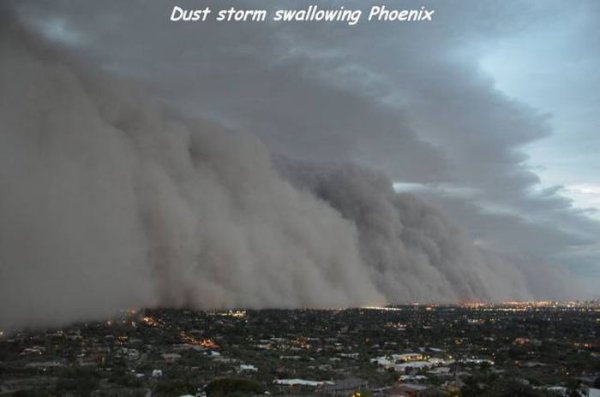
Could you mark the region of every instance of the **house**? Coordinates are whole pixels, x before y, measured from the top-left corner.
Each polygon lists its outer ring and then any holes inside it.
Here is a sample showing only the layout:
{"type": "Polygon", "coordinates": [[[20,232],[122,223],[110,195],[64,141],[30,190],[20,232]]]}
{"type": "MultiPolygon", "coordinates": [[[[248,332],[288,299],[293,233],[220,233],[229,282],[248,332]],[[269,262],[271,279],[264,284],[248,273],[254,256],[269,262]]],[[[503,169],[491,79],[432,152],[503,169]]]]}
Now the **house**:
{"type": "Polygon", "coordinates": [[[163,373],[161,369],[154,369],[152,372],[151,376],[154,378],[161,378],[163,375],[163,373]]]}
{"type": "Polygon", "coordinates": [[[162,358],[166,361],[171,363],[176,361],[181,358],[181,355],[177,353],[164,353],[163,355],[162,353],[162,358]]]}
{"type": "Polygon", "coordinates": [[[358,390],[364,389],[368,387],[368,382],[362,379],[353,377],[349,377],[341,380],[337,380],[332,384],[326,384],[322,386],[321,391],[324,393],[335,394],[339,393],[346,394],[350,394],[358,390]]]}
{"type": "Polygon", "coordinates": [[[315,387],[315,388],[320,386],[327,385],[334,385],[334,382],[328,381],[317,381],[301,379],[276,379],[272,382],[276,385],[285,386],[295,387],[293,386],[315,387]]]}
{"type": "Polygon", "coordinates": [[[241,364],[238,368],[237,372],[256,372],[259,370],[254,365],[246,364],[241,364]]]}

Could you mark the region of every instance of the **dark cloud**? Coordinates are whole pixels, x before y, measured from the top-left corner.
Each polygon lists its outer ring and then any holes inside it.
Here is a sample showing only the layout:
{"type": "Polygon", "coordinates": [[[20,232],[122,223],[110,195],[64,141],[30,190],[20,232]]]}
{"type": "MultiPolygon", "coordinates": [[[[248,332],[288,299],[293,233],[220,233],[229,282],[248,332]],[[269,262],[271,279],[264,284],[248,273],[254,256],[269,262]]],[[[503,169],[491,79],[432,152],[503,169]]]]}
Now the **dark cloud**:
{"type": "MultiPolygon", "coordinates": [[[[295,202],[279,214],[290,214],[307,205],[339,226],[348,249],[346,261],[371,271],[355,270],[373,284],[377,296],[430,299],[489,298],[568,295],[556,279],[576,283],[572,274],[556,265],[594,262],[599,225],[562,195],[560,188],[543,190],[523,147],[552,134],[550,116],[511,98],[496,89],[493,79],[482,71],[479,62],[482,53],[507,34],[526,29],[532,18],[558,13],[559,2],[544,8],[521,2],[468,1],[459,5],[427,1],[427,5],[437,10],[432,24],[360,23],[354,27],[341,24],[170,23],[167,18],[174,3],[120,2],[24,2],[17,3],[18,16],[31,28],[65,47],[82,69],[98,68],[145,86],[178,118],[208,119],[242,133],[238,141],[228,141],[230,145],[242,147],[239,152],[220,142],[222,134],[206,134],[202,146],[193,146],[221,190],[234,209],[227,207],[225,220],[239,215],[256,192],[248,187],[252,180],[269,192],[289,189],[268,160],[268,150],[248,136],[258,136],[273,154],[316,168],[297,193],[275,193],[295,202]],[[390,181],[419,183],[424,189],[417,194],[445,213],[445,216],[410,196],[395,197],[390,181]],[[372,224],[348,209],[354,205],[367,205],[382,224],[372,224]],[[407,223],[429,242],[388,232],[407,223]],[[435,226],[429,229],[423,219],[411,220],[408,209],[431,214],[435,226]],[[392,286],[371,269],[393,269],[392,286]],[[420,295],[419,281],[438,292],[434,295],[420,295]],[[437,256],[426,247],[450,247],[437,256]],[[258,154],[264,161],[257,165],[247,158],[258,154]],[[261,177],[240,170],[259,168],[261,177]],[[356,171],[345,171],[347,162],[357,164],[356,171]],[[336,211],[320,208],[323,199],[336,211]],[[461,229],[456,239],[445,236],[461,229]],[[479,269],[471,278],[465,271],[479,269]],[[508,280],[493,285],[489,279],[508,280]],[[513,281],[526,274],[522,284],[513,281]],[[375,238],[380,229],[388,231],[375,238]]],[[[283,256],[262,257],[267,242],[253,240],[264,210],[253,208],[260,216],[239,230],[217,226],[221,238],[202,236],[207,252],[211,252],[212,271],[219,281],[235,269],[226,266],[246,257],[234,249],[228,254],[220,242],[230,235],[241,240],[252,261],[278,262],[283,256]]],[[[149,153],[161,172],[144,183],[189,188],[189,167],[195,156],[179,152],[182,142],[171,142],[158,133],[140,141],[144,159],[149,153]],[[158,147],[175,150],[160,157],[158,147]]],[[[93,115],[113,129],[129,134],[157,121],[147,105],[118,91],[109,117],[93,115]],[[145,116],[130,120],[130,109],[145,116]]],[[[147,241],[170,241],[181,233],[168,219],[186,219],[197,193],[190,193],[173,213],[152,212],[143,222],[162,232],[131,244],[145,253],[147,241]]],[[[164,298],[180,304],[188,294],[194,297],[195,286],[177,287],[188,279],[181,273],[158,269],[159,275],[182,293],[170,293],[164,298]]],[[[135,149],[109,140],[99,145],[118,159],[111,163],[128,162],[118,169],[148,168],[118,154],[135,149]]],[[[248,301],[250,295],[227,296],[229,289],[241,288],[233,281],[217,293],[219,303],[263,304],[271,298],[261,297],[248,301]]],[[[118,180],[104,180],[107,185],[129,186],[138,176],[96,168],[92,171],[118,180]]],[[[214,2],[184,1],[176,4],[185,7],[264,6],[259,2],[214,2]]],[[[154,208],[171,201],[172,188],[156,193],[158,203],[141,203],[154,208]]],[[[331,253],[314,246],[313,264],[331,253]]],[[[120,207],[128,215],[140,203],[133,199],[120,207]]],[[[160,257],[174,255],[168,243],[156,253],[160,257]]],[[[302,7],[309,2],[282,2],[277,7],[302,7]]],[[[177,125],[175,136],[187,136],[189,127],[177,125]]],[[[191,227],[182,237],[194,240],[198,231],[191,227]]],[[[398,7],[422,6],[422,2],[403,2],[398,7]]],[[[279,226],[262,230],[266,237],[278,230],[279,226]]],[[[61,95],[54,102],[75,106],[61,95]]],[[[365,10],[367,2],[345,3],[365,10]]],[[[173,121],[158,119],[159,126],[170,126],[173,121]]],[[[92,93],[92,108],[97,107],[96,93],[92,93]]],[[[140,258],[129,252],[131,264],[140,258]]],[[[301,295],[287,303],[303,302],[301,295]]],[[[581,2],[580,7],[595,6],[589,2],[581,2]]],[[[139,227],[132,218],[129,228],[139,227]]],[[[586,24],[582,29],[597,31],[586,24]]]]}

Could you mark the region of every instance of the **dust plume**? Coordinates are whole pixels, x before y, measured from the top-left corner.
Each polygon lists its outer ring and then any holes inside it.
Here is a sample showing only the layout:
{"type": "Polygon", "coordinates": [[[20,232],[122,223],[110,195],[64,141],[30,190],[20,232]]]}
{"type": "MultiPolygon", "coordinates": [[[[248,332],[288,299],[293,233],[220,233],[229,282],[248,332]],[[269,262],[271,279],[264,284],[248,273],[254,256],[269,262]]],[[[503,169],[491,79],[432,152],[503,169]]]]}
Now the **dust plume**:
{"type": "Polygon", "coordinates": [[[0,41],[0,328],[47,325],[108,316],[123,308],[160,306],[205,308],[226,307],[335,307],[415,301],[449,301],[531,296],[516,265],[483,252],[435,210],[413,196],[395,194],[386,178],[363,168],[279,167],[275,165],[266,146],[250,135],[231,132],[205,121],[187,121],[170,113],[132,84],[94,71],[90,65],[79,63],[14,24],[4,23],[0,41]]]}
{"type": "Polygon", "coordinates": [[[110,314],[119,308],[160,305],[205,307],[228,306],[338,306],[382,301],[359,257],[355,227],[318,199],[296,189],[280,177],[272,165],[267,149],[253,137],[233,134],[206,123],[180,123],[168,117],[157,105],[123,82],[85,73],[15,28],[6,28],[1,37],[0,178],[2,193],[0,200],[0,300],[2,304],[0,327],[52,323],[110,314]]]}

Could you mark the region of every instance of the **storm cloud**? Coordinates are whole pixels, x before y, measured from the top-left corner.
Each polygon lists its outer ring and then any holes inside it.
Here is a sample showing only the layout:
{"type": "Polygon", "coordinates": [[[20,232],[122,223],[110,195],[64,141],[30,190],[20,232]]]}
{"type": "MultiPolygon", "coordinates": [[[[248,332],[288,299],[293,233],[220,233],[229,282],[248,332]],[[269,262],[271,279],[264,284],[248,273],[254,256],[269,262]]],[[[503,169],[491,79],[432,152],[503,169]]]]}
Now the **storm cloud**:
{"type": "Polygon", "coordinates": [[[21,2],[14,10],[30,32],[7,22],[1,36],[0,147],[0,235],[0,327],[55,323],[107,316],[122,308],[150,306],[231,307],[333,307],[423,301],[491,300],[590,296],[596,291],[582,289],[567,265],[593,264],[599,224],[561,195],[561,187],[543,189],[522,147],[552,134],[549,116],[502,94],[476,62],[483,47],[524,24],[528,13],[515,14],[515,3],[478,2],[459,10],[436,2],[436,20],[428,25],[360,24],[353,26],[318,24],[174,24],[167,21],[172,4],[21,2]],[[454,17],[458,14],[470,23],[457,28],[454,17]],[[396,192],[393,187],[411,186],[412,194],[396,192]]]}
{"type": "Polygon", "coordinates": [[[163,115],[159,107],[122,82],[76,72],[69,63],[56,58],[56,54],[5,28],[2,38],[1,176],[3,193],[1,205],[1,321],[4,326],[66,321],[88,316],[107,315],[122,308],[159,305],[179,307],[183,305],[202,308],[234,306],[334,307],[383,302],[358,254],[355,227],[311,195],[298,191],[277,175],[265,147],[252,137],[232,134],[207,123],[181,124],[163,115]]]}

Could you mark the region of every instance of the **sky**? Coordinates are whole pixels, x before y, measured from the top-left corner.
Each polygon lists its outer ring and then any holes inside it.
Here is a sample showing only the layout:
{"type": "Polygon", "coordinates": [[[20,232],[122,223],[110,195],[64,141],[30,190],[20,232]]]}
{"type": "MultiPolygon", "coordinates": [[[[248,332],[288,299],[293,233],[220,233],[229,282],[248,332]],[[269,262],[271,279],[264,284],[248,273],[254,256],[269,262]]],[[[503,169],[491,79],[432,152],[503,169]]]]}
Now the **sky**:
{"type": "MultiPolygon", "coordinates": [[[[598,210],[600,202],[599,189],[600,177],[596,171],[600,166],[597,150],[600,143],[597,134],[599,100],[600,96],[596,88],[600,83],[599,78],[594,71],[600,61],[600,57],[597,50],[600,37],[594,26],[599,10],[595,3],[575,2],[569,5],[568,12],[555,13],[541,12],[541,17],[536,19],[523,31],[505,36],[481,58],[481,67],[493,77],[497,88],[508,95],[551,114],[552,135],[523,148],[545,186],[562,185],[564,195],[574,200],[574,206],[598,210]]],[[[542,10],[546,5],[538,4],[542,10]]],[[[590,214],[597,218],[599,214],[590,214]]]]}
{"type": "MultiPolygon", "coordinates": [[[[241,8],[300,8],[313,3],[305,1],[254,2],[148,1],[71,2],[65,1],[18,1],[17,13],[28,27],[64,47],[70,56],[87,65],[143,86],[171,112],[189,118],[200,118],[258,138],[276,160],[319,166],[355,165],[384,174],[398,192],[410,192],[443,213],[476,246],[509,263],[516,263],[550,290],[563,281],[573,296],[600,296],[600,162],[600,139],[596,132],[599,123],[600,69],[600,6],[595,0],[561,1],[387,1],[388,8],[427,7],[436,11],[433,21],[420,23],[360,22],[353,27],[342,23],[174,23],[167,20],[174,5],[190,8],[237,6],[241,8]],[[550,282],[539,269],[558,269],[550,282]]],[[[366,11],[373,2],[319,2],[319,7],[356,7],[366,11]]],[[[344,205],[330,188],[321,186],[320,192],[343,214],[344,205]]],[[[308,178],[297,178],[312,187],[321,184],[308,178]]],[[[340,177],[353,186],[352,177],[343,172],[340,177]]]]}

